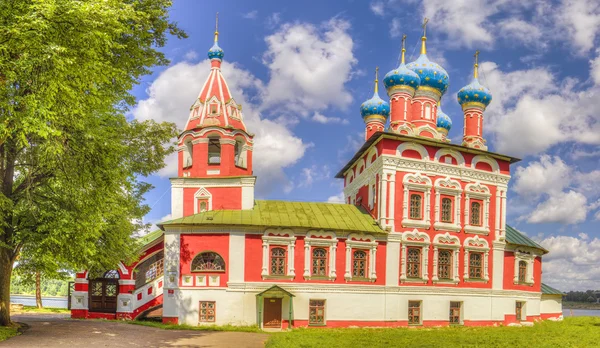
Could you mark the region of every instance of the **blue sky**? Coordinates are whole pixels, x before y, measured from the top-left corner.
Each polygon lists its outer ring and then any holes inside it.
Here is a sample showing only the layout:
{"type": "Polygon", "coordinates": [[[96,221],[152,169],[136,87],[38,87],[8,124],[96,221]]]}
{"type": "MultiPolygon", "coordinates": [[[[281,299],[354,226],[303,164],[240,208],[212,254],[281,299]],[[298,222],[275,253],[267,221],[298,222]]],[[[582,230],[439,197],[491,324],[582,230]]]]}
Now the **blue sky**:
{"type": "MultiPolygon", "coordinates": [[[[600,6],[593,0],[520,2],[515,0],[337,1],[282,2],[278,1],[205,1],[177,0],[170,15],[190,36],[184,40],[171,39],[163,50],[171,61],[170,66],[158,68],[133,90],[140,103],[131,113],[135,118],[163,120],[185,125],[188,108],[194,101],[209,71],[206,53],[212,44],[215,12],[219,12],[220,45],[225,52],[223,71],[236,101],[244,103],[244,116],[250,131],[256,133],[255,171],[258,176],[257,198],[309,201],[334,201],[341,191],[341,182],[333,177],[363,142],[364,124],[359,113],[359,105],[373,94],[374,67],[379,66],[382,75],[397,66],[402,33],[407,35],[407,62],[417,58],[422,18],[428,16],[428,57],[448,70],[451,86],[442,99],[443,110],[452,118],[454,125],[449,136],[458,144],[462,133],[462,113],[456,101],[456,92],[471,80],[474,50],[480,50],[480,81],[491,90],[494,99],[485,114],[484,131],[490,150],[524,158],[513,166],[509,197],[508,222],[542,243],[551,253],[545,257],[544,280],[564,290],[600,287],[600,157],[600,34],[600,6]]],[[[156,188],[145,197],[153,209],[144,221],[156,223],[170,214],[169,177],[174,175],[174,160],[170,158],[169,166],[149,180],[156,188]]]]}

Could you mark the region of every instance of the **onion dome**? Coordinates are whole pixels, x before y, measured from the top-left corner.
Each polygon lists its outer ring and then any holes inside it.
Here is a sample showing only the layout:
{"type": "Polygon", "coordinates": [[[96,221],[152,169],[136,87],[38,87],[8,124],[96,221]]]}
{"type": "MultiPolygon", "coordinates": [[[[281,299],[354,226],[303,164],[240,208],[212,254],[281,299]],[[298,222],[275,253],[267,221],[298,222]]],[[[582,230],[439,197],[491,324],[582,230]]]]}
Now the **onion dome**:
{"type": "Polygon", "coordinates": [[[384,78],[383,82],[389,96],[398,91],[407,91],[412,94],[420,84],[420,77],[413,71],[407,68],[405,61],[405,43],[406,35],[404,35],[402,39],[401,63],[397,68],[387,73],[384,78]]]}
{"type": "Polygon", "coordinates": [[[446,136],[450,130],[452,126],[452,121],[450,117],[445,113],[441,110],[441,105],[438,104],[437,113],[437,124],[436,126],[438,131],[444,133],[446,136]]]}
{"type": "Polygon", "coordinates": [[[378,67],[376,70],[376,75],[374,91],[373,97],[361,104],[361,115],[364,119],[371,118],[375,118],[379,117],[385,124],[390,113],[390,107],[388,103],[380,98],[378,92],[378,67]]]}
{"type": "Polygon", "coordinates": [[[484,109],[488,106],[492,99],[492,96],[490,90],[479,83],[478,76],[478,57],[479,51],[477,51],[475,55],[474,73],[474,77],[471,83],[464,87],[460,89],[457,95],[458,99],[458,103],[464,108],[468,106],[478,106],[484,109]]]}
{"type": "Polygon", "coordinates": [[[416,73],[420,79],[420,85],[419,89],[426,90],[430,90],[437,94],[441,97],[446,91],[449,85],[449,76],[445,69],[436,63],[430,61],[426,54],[426,37],[422,36],[422,42],[421,55],[413,62],[407,64],[407,68],[416,73]]]}
{"type": "Polygon", "coordinates": [[[218,14],[217,12],[216,22],[214,42],[213,46],[209,49],[208,54],[208,58],[212,60],[213,59],[215,59],[222,60],[224,56],[224,51],[219,47],[218,42],[218,14]]]}

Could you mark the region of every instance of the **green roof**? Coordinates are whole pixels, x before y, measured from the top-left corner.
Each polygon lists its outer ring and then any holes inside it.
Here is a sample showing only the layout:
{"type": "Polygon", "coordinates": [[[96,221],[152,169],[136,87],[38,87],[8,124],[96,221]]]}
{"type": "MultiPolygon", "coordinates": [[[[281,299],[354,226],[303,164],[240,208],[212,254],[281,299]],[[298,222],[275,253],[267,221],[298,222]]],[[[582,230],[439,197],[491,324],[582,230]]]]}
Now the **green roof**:
{"type": "Polygon", "coordinates": [[[138,241],[141,246],[145,246],[153,242],[164,235],[162,230],[157,230],[152,232],[151,232],[143,236],[139,237],[138,241]]]}
{"type": "Polygon", "coordinates": [[[553,295],[561,295],[565,294],[563,292],[543,283],[541,285],[541,290],[542,294],[553,295]]]}
{"type": "Polygon", "coordinates": [[[386,233],[365,210],[349,204],[280,201],[272,200],[256,200],[253,210],[215,210],[192,215],[158,224],[160,228],[167,225],[228,225],[299,228],[323,229],[372,233],[386,233]]]}
{"type": "Polygon", "coordinates": [[[506,239],[507,243],[518,245],[526,246],[536,248],[541,250],[545,253],[548,253],[548,251],[521,232],[506,224],[506,239]]]}

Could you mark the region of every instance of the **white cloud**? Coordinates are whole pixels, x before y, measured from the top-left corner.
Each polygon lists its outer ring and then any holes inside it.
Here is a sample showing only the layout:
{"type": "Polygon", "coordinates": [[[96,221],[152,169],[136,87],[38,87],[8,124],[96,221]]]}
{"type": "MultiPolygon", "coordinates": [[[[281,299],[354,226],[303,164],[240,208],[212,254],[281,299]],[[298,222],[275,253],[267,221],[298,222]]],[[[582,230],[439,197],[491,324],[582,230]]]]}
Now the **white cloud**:
{"type": "Polygon", "coordinates": [[[324,180],[330,178],[331,174],[329,167],[326,165],[320,167],[315,165],[310,167],[306,167],[301,170],[301,178],[298,187],[304,188],[308,188],[312,186],[316,182],[324,180]]]}
{"type": "Polygon", "coordinates": [[[267,85],[265,92],[263,108],[284,110],[307,117],[314,111],[322,110],[331,105],[341,108],[347,107],[352,101],[352,95],[345,89],[345,84],[351,77],[352,68],[357,61],[353,54],[353,41],[348,32],[349,26],[348,22],[336,19],[332,19],[319,27],[307,23],[286,24],[282,25],[281,30],[266,38],[268,49],[264,56],[263,62],[270,70],[271,79],[267,85]]]}
{"type": "Polygon", "coordinates": [[[498,25],[500,31],[500,35],[509,41],[517,41],[525,44],[534,45],[544,45],[544,41],[540,40],[543,35],[541,28],[523,20],[512,17],[501,21],[498,25]]]}
{"type": "Polygon", "coordinates": [[[376,15],[383,17],[385,13],[385,6],[383,2],[381,1],[374,1],[370,3],[370,8],[372,12],[376,15]]]}
{"type": "Polygon", "coordinates": [[[552,9],[555,15],[556,21],[560,28],[565,30],[570,36],[570,40],[575,47],[579,49],[579,53],[583,53],[587,52],[595,46],[595,40],[600,30],[600,6],[597,0],[562,0],[561,6],[557,9],[552,9]]]}
{"type": "Polygon", "coordinates": [[[345,202],[345,198],[343,192],[342,192],[337,195],[331,196],[330,196],[327,201],[329,203],[337,203],[344,204],[345,202]]]}
{"type": "Polygon", "coordinates": [[[198,53],[196,51],[192,50],[191,50],[184,55],[184,59],[188,61],[193,61],[197,59],[198,57],[198,53]]]}
{"type": "Polygon", "coordinates": [[[400,19],[398,18],[393,18],[391,22],[390,23],[390,28],[389,32],[391,37],[394,38],[400,37],[401,33],[401,26],[400,19]]]}
{"type": "Polygon", "coordinates": [[[558,157],[551,157],[547,155],[542,155],[539,162],[532,162],[526,167],[521,166],[517,168],[514,177],[516,181],[513,187],[514,191],[523,196],[530,195],[537,197],[545,193],[556,192],[560,192],[570,184],[572,171],[570,167],[558,157]]]}
{"type": "Polygon", "coordinates": [[[340,123],[345,125],[349,124],[349,120],[338,117],[328,117],[318,112],[315,112],[312,117],[311,119],[316,122],[324,124],[333,123],[340,123]]]}
{"type": "Polygon", "coordinates": [[[272,29],[276,27],[281,21],[281,17],[279,12],[276,12],[267,17],[266,22],[267,27],[272,29]]]}
{"type": "MultiPolygon", "coordinates": [[[[254,146],[254,171],[261,177],[257,182],[257,195],[264,194],[279,187],[289,188],[289,181],[282,169],[296,163],[311,145],[304,142],[283,125],[271,120],[262,118],[258,111],[260,100],[255,100],[248,97],[253,93],[259,95],[264,87],[262,82],[249,72],[240,68],[236,65],[225,61],[222,67],[223,72],[232,93],[237,102],[243,104],[244,119],[249,131],[256,134],[254,146]]],[[[153,119],[157,121],[167,121],[176,123],[180,129],[183,129],[187,120],[190,106],[197,97],[210,70],[210,63],[207,59],[197,64],[182,62],[170,67],[159,75],[147,90],[148,98],[140,101],[133,111],[133,115],[139,119],[153,119]]],[[[168,159],[167,167],[158,173],[162,176],[175,176],[177,167],[174,155],[168,159]]]]}
{"type": "Polygon", "coordinates": [[[588,208],[587,205],[587,198],[581,193],[570,190],[567,192],[552,193],[547,200],[539,204],[529,216],[527,220],[530,223],[551,223],[574,224],[583,222],[586,220],[588,208]]]}
{"type": "Polygon", "coordinates": [[[549,283],[563,291],[592,289],[596,289],[600,288],[600,268],[596,266],[600,263],[600,239],[596,238],[590,239],[588,235],[581,236],[580,234],[579,238],[568,236],[555,236],[546,238],[540,241],[540,244],[550,252],[543,257],[543,281],[549,283]]]}
{"type": "Polygon", "coordinates": [[[590,67],[591,69],[590,74],[593,80],[596,85],[600,86],[600,49],[596,49],[596,58],[590,61],[590,67]]]}
{"type": "Polygon", "coordinates": [[[249,12],[242,15],[243,18],[247,19],[251,19],[253,20],[257,18],[258,12],[257,10],[253,10],[249,12]]]}

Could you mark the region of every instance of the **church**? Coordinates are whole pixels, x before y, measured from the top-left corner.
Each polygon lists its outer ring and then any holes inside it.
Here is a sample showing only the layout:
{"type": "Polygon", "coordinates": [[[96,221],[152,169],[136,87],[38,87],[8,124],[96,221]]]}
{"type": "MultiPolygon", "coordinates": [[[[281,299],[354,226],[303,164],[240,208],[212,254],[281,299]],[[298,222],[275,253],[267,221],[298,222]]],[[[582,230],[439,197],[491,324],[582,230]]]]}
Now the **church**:
{"type": "Polygon", "coordinates": [[[376,73],[373,97],[361,104],[360,113],[365,124],[365,143],[335,177],[344,182],[344,204],[263,200],[254,199],[256,178],[253,174],[253,133],[245,124],[241,105],[234,100],[221,69],[224,52],[218,45],[218,29],[208,54],[211,70],[196,100],[192,102],[185,128],[178,138],[178,176],[171,179],[171,220],[159,224],[160,229],[141,238],[139,261],[100,273],[78,272],[71,298],[71,317],[135,320],[158,310],[164,323],[199,325],[256,325],[262,328],[282,329],[294,327],[362,327],[526,325],[538,320],[562,318],[562,293],[542,283],[542,258],[548,251],[506,223],[507,195],[511,165],[520,159],[488,151],[484,137],[484,113],[493,95],[478,79],[478,64],[476,52],[472,82],[458,91],[457,100],[463,110],[463,143],[453,144],[447,137],[453,120],[441,110],[440,100],[449,87],[449,73],[428,58],[425,29],[421,41],[421,55],[413,62],[405,63],[404,39],[400,64],[383,76],[384,100],[379,93],[380,82],[376,73]]]}

